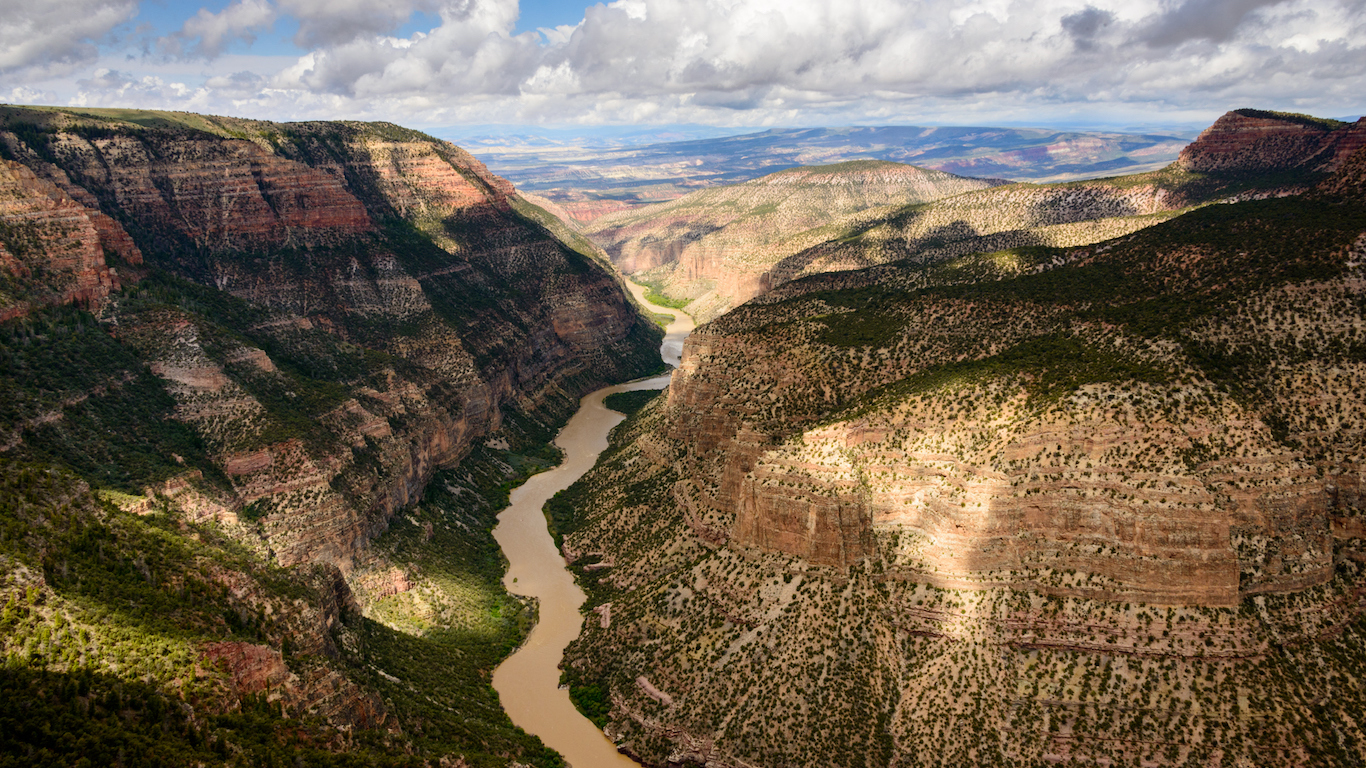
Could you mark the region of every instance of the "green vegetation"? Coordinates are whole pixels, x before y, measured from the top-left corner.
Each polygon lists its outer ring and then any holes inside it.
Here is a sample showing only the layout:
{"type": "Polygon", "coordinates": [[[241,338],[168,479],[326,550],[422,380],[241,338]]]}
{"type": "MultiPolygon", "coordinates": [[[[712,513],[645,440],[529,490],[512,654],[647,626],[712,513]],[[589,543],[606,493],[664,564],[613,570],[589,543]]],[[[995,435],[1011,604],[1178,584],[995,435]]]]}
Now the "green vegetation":
{"type": "MultiPolygon", "coordinates": [[[[279,705],[267,705],[264,698],[246,700],[238,712],[224,712],[215,681],[193,676],[205,639],[278,644],[294,629],[280,612],[270,617],[233,597],[217,577],[228,571],[242,572],[281,601],[315,597],[310,587],[291,573],[254,564],[253,557],[211,527],[195,527],[198,542],[181,535],[183,523],[162,510],[140,518],[96,499],[70,474],[0,459],[0,553],[43,577],[24,586],[22,569],[10,571],[0,598],[5,601],[0,636],[0,685],[6,693],[0,715],[0,765],[36,765],[51,760],[67,766],[114,762],[100,757],[118,754],[127,763],[176,765],[199,758],[251,766],[298,755],[322,765],[351,765],[347,758],[328,756],[314,746],[320,734],[316,723],[284,720],[279,705]],[[193,702],[206,711],[195,719],[181,703],[193,702]]],[[[374,742],[363,734],[356,753],[386,765],[404,764],[402,757],[385,758],[362,745],[374,742]]]]}
{"type": "MultiPolygon", "coordinates": [[[[0,326],[0,689],[12,706],[0,707],[0,764],[430,765],[453,760],[473,766],[561,766],[561,758],[509,722],[487,680],[494,666],[525,636],[535,612],[501,588],[504,564],[490,531],[513,486],[560,458],[549,441],[584,391],[659,370],[659,327],[635,320],[593,244],[516,198],[511,211],[460,150],[388,123],[274,123],[163,112],[2,108],[0,124],[18,139],[0,145],[8,160],[55,163],[131,235],[147,263],[125,264],[107,254],[126,286],[92,309],[42,308],[0,326]],[[195,173],[201,159],[223,176],[220,138],[248,140],[279,158],[337,173],[368,214],[340,228],[293,226],[282,237],[244,224],[235,208],[226,228],[202,230],[195,203],[178,200],[168,173],[195,173]],[[490,196],[455,213],[418,174],[406,174],[398,192],[377,166],[382,141],[408,143],[490,196]],[[619,340],[592,350],[558,345],[550,312],[567,303],[628,308],[610,327],[619,340]],[[170,217],[124,205],[134,181],[86,170],[128,161],[109,146],[132,141],[146,157],[147,192],[169,203],[170,217]],[[255,660],[256,682],[234,681],[231,665],[205,659],[215,642],[255,660]],[[431,478],[421,502],[391,516],[391,507],[431,478]],[[494,423],[507,450],[479,446],[494,423]],[[430,474],[468,449],[476,447],[457,467],[430,474]]],[[[56,303],[63,294],[38,263],[24,280],[0,279],[3,305],[56,303]]],[[[6,249],[37,258],[49,233],[0,226],[6,249]]]]}
{"type": "Polygon", "coordinates": [[[610,703],[600,686],[596,684],[571,685],[569,691],[571,700],[577,709],[600,729],[605,727],[609,723],[610,703]]]}
{"type": "Polygon", "coordinates": [[[610,602],[610,622],[591,621],[568,651],[563,679],[582,712],[599,719],[648,762],[678,754],[688,735],[712,734],[717,758],[758,765],[1036,765],[1060,754],[1074,762],[1352,766],[1362,763],[1360,706],[1366,691],[1355,672],[1366,660],[1361,539],[1328,533],[1360,522],[1360,498],[1343,490],[1360,474],[1366,411],[1359,275],[1366,206],[1359,200],[1290,197],[1211,205],[1080,248],[1027,244],[925,265],[908,261],[864,271],[808,277],[712,322],[707,356],[676,413],[648,404],[620,426],[596,468],[546,506],[566,549],[585,554],[571,566],[595,608],[610,602]],[[1233,571],[1218,606],[1149,605],[1132,596],[1209,564],[1145,550],[1146,542],[1194,542],[1202,525],[1237,520],[1206,549],[1233,571]],[[1292,497],[1324,502],[1287,502],[1274,523],[1240,518],[1249,503],[1270,507],[1292,497]],[[705,434],[706,447],[674,445],[681,434],[705,434]],[[819,566],[866,544],[868,556],[819,566]],[[674,700],[665,707],[640,677],[674,700]]]}
{"type": "MultiPolygon", "coordinates": [[[[27,707],[14,700],[0,715],[8,755],[45,754],[70,761],[105,750],[137,754],[161,753],[165,764],[183,764],[178,755],[218,760],[233,754],[232,765],[260,765],[282,757],[322,765],[407,765],[412,760],[379,732],[360,729],[347,749],[354,756],[332,755],[317,746],[330,741],[320,723],[249,696],[238,711],[212,715],[226,704],[212,683],[192,676],[206,640],[231,640],[286,648],[285,659],[296,673],[329,662],[317,644],[334,642],[289,615],[293,601],[322,602],[303,572],[263,565],[213,526],[192,526],[195,540],[182,535],[185,525],[167,507],[141,518],[94,499],[70,476],[33,466],[0,461],[0,553],[43,572],[46,586],[4,591],[1,685],[37,696],[27,707]],[[270,612],[232,596],[220,581],[224,572],[240,573],[255,582],[271,602],[270,612]],[[209,710],[209,720],[187,721],[181,700],[209,710]],[[70,715],[89,720],[90,729],[80,728],[70,715]]],[[[529,616],[499,585],[503,564],[490,532],[496,511],[489,502],[472,510],[443,489],[462,480],[449,474],[403,524],[403,534],[380,543],[405,555],[411,567],[427,570],[453,595],[478,594],[471,613],[423,633],[409,634],[347,612],[342,613],[343,672],[381,693],[421,755],[460,753],[479,766],[504,765],[507,753],[544,768],[562,765],[558,757],[506,720],[486,675],[529,629],[529,616]],[[450,524],[473,513],[479,522],[472,535],[450,524]],[[421,518],[441,521],[429,540],[415,527],[421,518]],[[403,680],[397,684],[375,670],[403,680]]]]}
{"type": "MultiPolygon", "coordinates": [[[[118,667],[130,680],[147,678],[164,687],[197,663],[198,645],[206,639],[235,638],[280,647],[297,640],[292,629],[232,602],[211,574],[223,566],[265,578],[277,595],[319,599],[294,576],[270,570],[212,528],[194,528],[196,543],[183,536],[171,506],[158,502],[159,513],[140,519],[84,496],[72,479],[46,469],[0,462],[14,497],[0,497],[0,552],[43,569],[55,595],[47,601],[82,640],[79,644],[50,633],[51,616],[9,608],[4,623],[11,655],[44,680],[50,669],[118,667]],[[30,551],[33,515],[52,533],[40,546],[41,559],[30,551]]],[[[384,693],[397,715],[429,754],[460,752],[477,765],[502,765],[509,752],[539,766],[559,766],[559,758],[507,721],[485,676],[529,630],[530,615],[501,588],[502,557],[490,534],[498,510],[519,480],[558,461],[558,451],[544,442],[513,453],[479,449],[457,474],[439,475],[424,502],[382,541],[396,561],[428,571],[449,596],[479,595],[474,604],[410,635],[360,617],[349,618],[359,641],[346,657],[352,677],[384,693]],[[437,521],[433,538],[411,535],[424,516],[437,521]],[[462,486],[483,501],[474,507],[444,489],[462,486]],[[378,667],[406,682],[398,686],[374,671],[378,667]]],[[[44,311],[5,326],[0,336],[7,425],[23,425],[53,407],[61,415],[25,429],[19,455],[69,466],[92,484],[140,494],[143,487],[194,467],[221,479],[194,432],[170,415],[175,403],[134,354],[86,312],[67,308],[44,311]]],[[[164,739],[139,742],[135,726],[122,738],[100,710],[81,705],[95,724],[71,743],[12,713],[8,732],[53,760],[71,747],[192,755],[231,746],[246,764],[262,764],[278,753],[307,757],[311,764],[351,764],[317,757],[308,742],[275,741],[266,728],[298,730],[272,706],[233,725],[181,726],[164,739]]],[[[328,346],[299,345],[277,349],[279,391],[300,393],[287,401],[250,382],[254,369],[229,369],[272,412],[279,408],[282,436],[314,428],[319,407],[304,393],[333,386],[284,368],[292,363],[333,375],[363,373],[371,358],[334,341],[328,346]]],[[[248,329],[261,315],[240,301],[162,276],[132,290],[122,303],[125,330],[168,309],[193,310],[248,329]]],[[[248,339],[202,318],[199,339],[214,355],[248,339]]],[[[513,432],[547,440],[555,427],[510,413],[513,432]]],[[[73,705],[61,677],[40,698],[66,710],[73,705]]],[[[372,765],[404,762],[381,745],[372,765]]],[[[261,518],[260,504],[250,504],[239,513],[250,522],[261,518]]],[[[166,691],[156,702],[184,695],[166,691]]]]}
{"type": "Polygon", "coordinates": [[[203,443],[192,429],[171,417],[175,403],[162,384],[130,350],[116,340],[88,312],[68,307],[43,310],[0,326],[0,431],[21,436],[21,446],[9,455],[68,466],[95,485],[139,493],[146,486],[185,471],[188,465],[212,477],[220,476],[205,455],[203,443]]]}
{"type": "Polygon", "coordinates": [[[1037,408],[1079,390],[1084,385],[1106,382],[1160,384],[1173,380],[1172,372],[1155,363],[1119,353],[1097,341],[1065,333],[1057,332],[1032,338],[1009,348],[1000,353],[979,359],[933,366],[884,388],[875,389],[862,396],[851,410],[837,412],[831,419],[844,420],[877,409],[880,404],[898,401],[908,396],[938,390],[957,392],[992,379],[1008,379],[1018,382],[1037,408]]]}
{"type": "Polygon", "coordinates": [[[545,230],[553,237],[583,256],[598,262],[608,270],[612,269],[606,256],[595,243],[551,213],[519,196],[515,196],[512,200],[513,207],[524,219],[545,230]]]}
{"type": "Polygon", "coordinates": [[[425,765],[421,757],[388,753],[376,735],[361,731],[342,752],[319,747],[317,732],[286,718],[263,696],[249,696],[237,712],[193,714],[180,705],[176,698],[138,680],[128,680],[86,669],[66,673],[12,666],[0,667],[0,766],[69,766],[73,768],[106,765],[173,766],[204,764],[248,767],[302,765],[330,768],[412,767],[425,765]]]}
{"type": "Polygon", "coordinates": [[[660,394],[664,390],[634,390],[632,391],[620,392],[609,395],[604,399],[604,405],[611,410],[630,416],[643,408],[649,402],[660,394]]]}
{"type": "Polygon", "coordinates": [[[1245,117],[1281,120],[1324,130],[1333,130],[1347,124],[1336,119],[1314,117],[1306,114],[1244,108],[1235,110],[1234,113],[1245,117]]]}
{"type": "Polygon", "coordinates": [[[662,283],[646,282],[637,278],[633,278],[637,282],[643,285],[647,288],[645,295],[646,300],[659,306],[682,310],[692,301],[688,299],[679,299],[670,297],[662,293],[663,288],[662,283]]]}

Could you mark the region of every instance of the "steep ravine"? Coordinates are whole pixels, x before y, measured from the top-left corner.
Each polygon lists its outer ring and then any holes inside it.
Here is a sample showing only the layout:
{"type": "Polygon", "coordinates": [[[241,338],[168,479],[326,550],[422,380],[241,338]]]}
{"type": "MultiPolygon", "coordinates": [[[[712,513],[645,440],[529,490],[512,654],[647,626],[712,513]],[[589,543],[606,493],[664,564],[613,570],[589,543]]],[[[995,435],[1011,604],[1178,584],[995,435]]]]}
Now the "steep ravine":
{"type": "MultiPolygon", "coordinates": [[[[575,709],[567,689],[560,688],[559,664],[566,646],[579,636],[583,619],[578,610],[586,597],[568,570],[548,530],[541,510],[552,495],[570,486],[593,466],[607,445],[608,432],[624,418],[604,406],[606,396],[623,391],[657,389],[668,385],[669,374],[659,376],[600,389],[582,398],[578,410],[554,441],[566,456],[558,467],[534,476],[512,493],[510,506],[501,513],[494,534],[510,563],[504,583],[509,591],[537,599],[540,619],[522,646],[494,672],[493,683],[513,723],[534,734],[578,768],[631,767],[637,764],[621,755],[601,731],[575,709]]],[[[694,328],[688,315],[652,304],[644,299],[644,288],[631,282],[632,293],[651,311],[674,314],[660,352],[668,364],[677,368],[684,339],[694,328]]]]}

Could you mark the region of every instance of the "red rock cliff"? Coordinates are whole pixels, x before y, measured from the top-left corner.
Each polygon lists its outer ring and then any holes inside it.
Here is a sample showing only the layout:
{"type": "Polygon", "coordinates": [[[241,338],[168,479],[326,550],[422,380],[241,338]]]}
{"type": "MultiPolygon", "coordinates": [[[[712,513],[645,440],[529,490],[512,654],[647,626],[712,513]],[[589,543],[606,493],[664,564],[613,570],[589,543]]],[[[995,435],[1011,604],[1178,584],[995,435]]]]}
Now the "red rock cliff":
{"type": "Polygon", "coordinates": [[[5,236],[0,241],[0,264],[18,286],[0,300],[0,319],[8,319],[25,314],[35,306],[76,302],[86,306],[96,306],[121,285],[117,270],[106,264],[105,251],[115,252],[129,265],[141,265],[142,255],[122,227],[105,214],[77,202],[52,183],[37,177],[29,168],[11,161],[0,160],[0,226],[5,236]]]}
{"type": "Polygon", "coordinates": [[[1178,163],[1186,169],[1205,172],[1268,171],[1302,168],[1318,171],[1334,171],[1357,149],[1366,144],[1366,121],[1348,125],[1310,119],[1303,116],[1248,110],[1239,110],[1225,114],[1180,153],[1178,163]]]}

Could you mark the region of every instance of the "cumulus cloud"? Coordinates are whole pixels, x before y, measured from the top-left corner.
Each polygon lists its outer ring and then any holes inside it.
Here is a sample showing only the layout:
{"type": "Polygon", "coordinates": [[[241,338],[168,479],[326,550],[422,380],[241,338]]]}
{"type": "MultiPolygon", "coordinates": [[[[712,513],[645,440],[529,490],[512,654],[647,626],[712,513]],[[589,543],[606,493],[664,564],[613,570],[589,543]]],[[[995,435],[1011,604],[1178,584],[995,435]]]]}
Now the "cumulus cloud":
{"type": "MultiPolygon", "coordinates": [[[[438,9],[443,24],[430,32],[405,39],[356,35],[341,44],[320,47],[273,81],[274,86],[362,99],[501,96],[543,106],[551,96],[578,95],[581,101],[639,100],[725,110],[784,109],[899,98],[961,98],[1024,93],[1037,100],[1090,100],[1103,93],[1115,98],[1164,98],[1173,92],[1226,91],[1260,77],[1263,85],[1282,72],[1313,70],[1326,42],[1349,49],[1364,61],[1366,31],[1360,7],[1351,0],[1186,0],[1182,2],[1100,0],[1083,5],[1039,0],[924,0],[913,5],[897,0],[624,0],[589,7],[581,24],[545,35],[512,35],[517,10],[513,0],[464,0],[438,9]],[[1168,50],[1186,41],[1200,41],[1200,50],[1168,50]]],[[[1362,64],[1348,68],[1361,83],[1362,64]]]]}
{"type": "Polygon", "coordinates": [[[1114,13],[1087,5],[1085,9],[1062,17],[1061,26],[1071,37],[1078,50],[1090,50],[1094,47],[1093,42],[1099,32],[1113,22],[1115,18],[1114,13]]]}
{"type": "Polygon", "coordinates": [[[159,46],[163,52],[173,55],[190,55],[214,58],[220,55],[231,41],[241,40],[249,44],[255,40],[255,34],[274,23],[277,11],[265,0],[240,0],[216,14],[202,8],[192,17],[186,21],[180,30],[159,41],[159,46]]]}
{"type": "MultiPolygon", "coordinates": [[[[442,4],[440,0],[386,0],[379,2],[372,0],[279,0],[280,11],[299,20],[300,26],[294,42],[306,48],[347,43],[359,37],[387,34],[409,19],[416,12],[435,12],[442,4]]],[[[451,13],[458,16],[469,1],[464,0],[449,4],[451,13]]]]}
{"type": "Polygon", "coordinates": [[[265,77],[249,71],[239,71],[228,75],[222,75],[211,77],[205,82],[205,86],[223,98],[234,99],[249,99],[258,95],[267,87],[267,81],[265,77]]]}
{"type": "Polygon", "coordinates": [[[195,88],[181,82],[169,81],[157,76],[149,75],[142,76],[114,69],[99,68],[89,77],[75,81],[79,89],[72,101],[72,106],[126,106],[134,104],[150,108],[196,109],[208,105],[208,91],[204,88],[195,88]]]}
{"type": "MultiPolygon", "coordinates": [[[[309,51],[286,64],[224,67],[235,74],[205,73],[187,98],[206,99],[223,110],[277,117],[378,117],[422,124],[449,122],[698,122],[747,124],[904,119],[998,119],[1007,114],[1074,113],[1091,105],[1134,105],[1130,115],[1159,109],[1216,111],[1246,105],[1356,110],[1366,89],[1366,7],[1357,0],[739,0],[620,0],[588,6],[580,23],[516,35],[518,0],[236,0],[218,13],[199,12],[176,35],[184,51],[208,56],[286,16],[299,21],[296,41],[309,51]],[[398,35],[419,11],[437,19],[429,31],[398,35]]],[[[167,75],[160,84],[136,79],[109,92],[169,99],[180,80],[167,75]]]]}
{"type": "Polygon", "coordinates": [[[311,53],[276,78],[275,86],[358,97],[369,97],[429,92],[448,94],[487,94],[516,95],[520,84],[534,75],[546,53],[534,32],[515,36],[509,34],[517,18],[516,0],[467,0],[439,9],[442,25],[428,33],[419,33],[409,38],[380,37],[358,38],[311,53]]]}
{"type": "Polygon", "coordinates": [[[1240,26],[1249,21],[1259,9],[1285,4],[1285,0],[1187,0],[1171,10],[1160,15],[1140,31],[1139,38],[1153,46],[1172,46],[1191,40],[1201,39],[1219,43],[1232,39],[1240,26]]]}
{"type": "Polygon", "coordinates": [[[132,18],[137,13],[137,0],[0,0],[0,73],[69,71],[80,65],[93,62],[98,54],[97,43],[108,36],[114,27],[132,18]]]}

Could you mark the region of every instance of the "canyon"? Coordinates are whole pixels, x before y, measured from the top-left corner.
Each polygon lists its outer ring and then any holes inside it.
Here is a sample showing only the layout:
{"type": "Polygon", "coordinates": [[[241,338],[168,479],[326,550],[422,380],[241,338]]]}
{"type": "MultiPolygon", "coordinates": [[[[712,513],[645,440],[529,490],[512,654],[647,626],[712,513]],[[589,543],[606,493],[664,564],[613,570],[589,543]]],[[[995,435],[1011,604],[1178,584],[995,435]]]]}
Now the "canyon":
{"type": "MultiPolygon", "coordinates": [[[[624,392],[650,396],[669,383],[667,374],[605,388],[585,396],[574,415],[553,441],[565,454],[564,460],[553,469],[534,476],[512,493],[508,508],[501,513],[494,534],[509,562],[504,584],[513,593],[534,598],[538,606],[537,624],[523,644],[493,672],[492,682],[511,718],[565,757],[571,765],[632,766],[631,760],[619,754],[595,724],[577,712],[568,692],[560,684],[560,664],[565,646],[579,635],[584,619],[579,610],[585,596],[575,583],[547,527],[543,511],[545,503],[588,471],[606,447],[608,433],[624,416],[607,405],[624,392]]],[[[669,324],[661,353],[672,366],[680,360],[683,341],[693,328],[692,320],[682,315],[669,324]]],[[[646,309],[663,310],[645,301],[642,287],[632,284],[632,292],[646,309]]],[[[599,608],[600,621],[610,624],[610,606],[599,608]]]]}
{"type": "MultiPolygon", "coordinates": [[[[246,763],[268,759],[252,741],[302,722],[298,755],[350,750],[350,732],[387,734],[365,742],[376,761],[413,751],[552,764],[559,759],[510,723],[482,678],[531,620],[531,608],[500,590],[491,529],[501,487],[549,462],[548,438],[587,391],[659,370],[659,327],[641,313],[601,254],[456,146],[390,124],[265,122],[179,113],[3,107],[0,111],[0,312],[5,316],[3,460],[11,475],[70,488],[65,529],[35,499],[13,508],[37,533],[5,538],[4,598],[23,618],[7,625],[3,653],[16,664],[75,674],[96,674],[99,689],[128,692],[120,672],[136,670],[146,701],[183,700],[219,719],[260,706],[277,721],[254,730],[224,725],[210,738],[246,763]],[[131,599],[139,622],[99,620],[129,586],[123,567],[142,574],[131,599]],[[121,542],[90,553],[70,549],[70,527],[121,542]],[[170,664],[148,668],[140,658],[161,645],[170,664]],[[443,682],[402,666],[419,664],[448,670],[443,682]],[[417,541],[406,535],[425,514],[417,541]]],[[[12,492],[40,496],[24,478],[12,492]]],[[[175,748],[205,748],[199,737],[175,748]]]]}
{"type": "Polygon", "coordinates": [[[667,766],[1360,765],[1365,759],[1366,570],[1362,484],[1366,463],[1366,125],[1252,109],[1225,114],[1168,165],[1128,176],[1044,184],[1007,184],[877,160],[797,168],[578,223],[561,199],[525,195],[457,146],[389,123],[283,123],[154,111],[0,107],[0,721],[0,752],[45,762],[555,767],[607,757],[667,766]],[[659,352],[666,309],[631,297],[623,271],[708,321],[659,352]],[[577,430],[617,421],[601,407],[602,388],[628,380],[629,413],[602,445],[577,430]],[[549,734],[573,722],[583,754],[549,734]]]}
{"type": "Polygon", "coordinates": [[[600,217],[584,228],[622,271],[667,286],[668,294],[689,299],[689,311],[701,319],[710,319],[774,286],[770,266],[830,238],[843,228],[887,210],[927,202],[1003,183],[999,181],[972,179],[896,163],[877,161],[855,161],[835,165],[789,169],[737,185],[701,190],[672,201],[600,217]]]}

